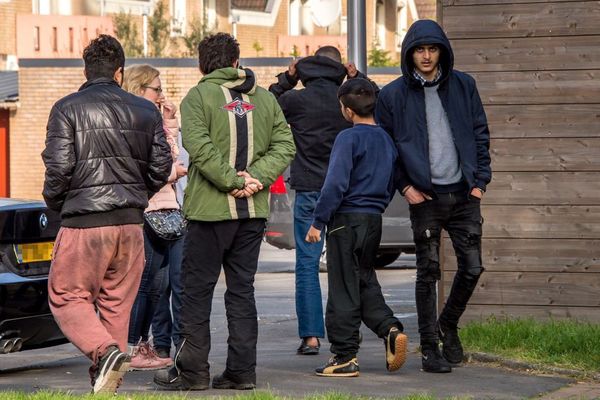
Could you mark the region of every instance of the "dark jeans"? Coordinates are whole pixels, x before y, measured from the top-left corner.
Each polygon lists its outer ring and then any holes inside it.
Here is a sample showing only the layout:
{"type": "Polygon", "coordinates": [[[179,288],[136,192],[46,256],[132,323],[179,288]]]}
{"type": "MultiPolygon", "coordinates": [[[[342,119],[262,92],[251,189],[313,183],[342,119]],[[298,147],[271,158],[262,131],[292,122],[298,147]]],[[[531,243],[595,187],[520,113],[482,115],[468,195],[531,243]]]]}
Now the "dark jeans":
{"type": "Polygon", "coordinates": [[[444,308],[439,317],[439,321],[444,327],[455,329],[483,271],[481,256],[482,219],[480,209],[480,200],[463,192],[439,194],[437,199],[410,206],[410,215],[416,249],[417,267],[416,290],[416,300],[421,346],[437,345],[439,340],[436,327],[437,319],[437,299],[436,286],[441,277],[439,254],[441,232],[444,228],[450,236],[457,259],[458,270],[444,308]]]}
{"type": "Polygon", "coordinates": [[[239,383],[256,383],[256,349],[258,325],[254,293],[254,282],[261,242],[264,233],[265,219],[244,219],[240,220],[209,222],[190,221],[185,239],[182,272],[183,293],[181,315],[182,341],[175,358],[175,362],[184,382],[189,385],[208,384],[210,378],[208,357],[211,345],[210,336],[210,318],[214,289],[223,266],[227,289],[224,296],[229,335],[227,342],[228,349],[225,373],[230,378],[239,383]]]}
{"type": "MultiPolygon", "coordinates": [[[[135,345],[140,339],[147,341],[151,324],[154,335],[160,333],[159,345],[170,348],[172,327],[171,314],[167,297],[165,306],[164,294],[170,287],[170,274],[177,287],[174,277],[178,274],[181,262],[183,239],[172,241],[160,239],[145,226],[144,233],[145,264],[137,296],[131,312],[129,328],[128,343],[135,345]],[[161,315],[156,316],[157,311],[161,315]]],[[[178,335],[176,325],[172,333],[178,335]]],[[[177,312],[172,316],[177,320],[177,312]]]]}
{"type": "Polygon", "coordinates": [[[320,192],[301,192],[297,191],[295,196],[294,211],[294,231],[296,247],[295,288],[296,312],[298,320],[298,327],[299,337],[324,337],[324,330],[322,298],[319,276],[319,264],[324,242],[324,234],[319,243],[307,243],[305,238],[313,219],[313,214],[320,192]]]}
{"type": "Polygon", "coordinates": [[[327,245],[328,289],[329,288],[326,312],[326,323],[328,338],[331,344],[330,351],[343,358],[357,354],[359,347],[359,330],[361,322],[383,339],[393,325],[403,330],[402,325],[385,302],[373,265],[380,242],[382,221],[380,214],[337,213],[328,226],[327,245]]]}

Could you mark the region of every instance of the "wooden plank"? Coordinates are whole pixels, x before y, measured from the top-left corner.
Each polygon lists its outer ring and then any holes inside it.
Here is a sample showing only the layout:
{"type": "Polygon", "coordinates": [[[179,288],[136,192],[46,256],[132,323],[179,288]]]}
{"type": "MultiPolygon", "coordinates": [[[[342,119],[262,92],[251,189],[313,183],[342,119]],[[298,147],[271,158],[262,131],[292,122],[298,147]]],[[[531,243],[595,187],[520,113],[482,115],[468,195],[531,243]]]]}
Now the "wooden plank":
{"type": "Polygon", "coordinates": [[[598,34],[600,15],[600,1],[558,2],[548,1],[548,2],[516,4],[512,2],[508,4],[487,4],[469,5],[457,7],[444,7],[443,12],[444,29],[450,39],[463,38],[533,37],[550,36],[560,36],[593,35],[598,34]]]}
{"type": "Polygon", "coordinates": [[[535,172],[494,172],[492,182],[488,186],[484,204],[507,205],[598,205],[600,197],[600,172],[547,172],[543,173],[535,172]]]}
{"type": "MultiPolygon", "coordinates": [[[[469,304],[490,305],[499,305],[572,306],[600,307],[600,273],[548,273],[526,272],[491,272],[487,271],[480,276],[477,288],[473,294],[469,304]]],[[[453,271],[443,272],[444,293],[449,293],[454,275],[453,271]]]]}
{"type": "Polygon", "coordinates": [[[569,320],[586,321],[592,323],[600,323],[600,313],[597,307],[567,307],[545,306],[522,306],[500,305],[474,305],[469,304],[460,321],[460,325],[462,326],[471,321],[479,321],[486,320],[489,316],[494,316],[498,318],[531,318],[542,321],[553,320],[569,320]]]}
{"type": "Polygon", "coordinates": [[[484,205],[482,212],[485,222],[483,228],[485,237],[489,239],[497,238],[540,239],[600,239],[600,206],[526,206],[484,205]]]}
{"type": "Polygon", "coordinates": [[[493,139],[490,146],[490,152],[493,170],[498,172],[553,171],[600,171],[600,138],[552,138],[546,139],[534,138],[528,139],[493,139]]]}
{"type": "MultiPolygon", "coordinates": [[[[591,272],[600,273],[600,258],[597,250],[600,246],[600,240],[536,239],[488,239],[484,237],[482,243],[483,254],[482,259],[486,272],[506,272],[510,271],[563,273],[574,272],[591,272]]],[[[457,265],[450,239],[446,237],[442,246],[444,261],[443,267],[445,271],[456,271],[457,265]]]]}
{"type": "Polygon", "coordinates": [[[485,108],[492,138],[504,138],[537,137],[545,138],[556,137],[600,137],[600,104],[579,104],[577,105],[488,105],[485,108]]]}
{"type": "Polygon", "coordinates": [[[483,104],[504,104],[509,105],[522,104],[598,104],[600,100],[600,70],[588,70],[584,71],[540,71],[518,72],[480,72],[472,74],[476,81],[483,104]]]}
{"type": "Polygon", "coordinates": [[[600,35],[592,36],[574,36],[531,38],[479,39],[454,40],[452,44],[455,58],[455,67],[466,72],[499,71],[548,70],[575,70],[600,69],[600,35]]]}

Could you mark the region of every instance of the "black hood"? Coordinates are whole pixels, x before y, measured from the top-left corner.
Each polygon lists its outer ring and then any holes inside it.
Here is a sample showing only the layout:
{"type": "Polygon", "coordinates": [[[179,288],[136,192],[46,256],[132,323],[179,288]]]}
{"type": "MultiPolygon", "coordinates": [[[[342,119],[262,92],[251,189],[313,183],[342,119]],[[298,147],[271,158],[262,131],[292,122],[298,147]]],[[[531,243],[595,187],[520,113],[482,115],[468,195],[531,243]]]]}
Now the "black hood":
{"type": "Polygon", "coordinates": [[[413,76],[414,65],[412,55],[415,47],[427,44],[436,44],[441,46],[440,64],[442,71],[442,76],[439,83],[444,82],[453,68],[454,56],[450,43],[446,35],[440,26],[435,21],[429,20],[418,20],[411,25],[402,43],[401,60],[402,60],[401,67],[403,76],[407,78],[410,83],[420,84],[413,76]]]}
{"type": "Polygon", "coordinates": [[[302,59],[296,64],[297,76],[305,87],[310,80],[322,78],[334,81],[337,85],[341,85],[347,75],[347,71],[344,65],[327,57],[315,55],[317,56],[309,56],[302,59]]]}

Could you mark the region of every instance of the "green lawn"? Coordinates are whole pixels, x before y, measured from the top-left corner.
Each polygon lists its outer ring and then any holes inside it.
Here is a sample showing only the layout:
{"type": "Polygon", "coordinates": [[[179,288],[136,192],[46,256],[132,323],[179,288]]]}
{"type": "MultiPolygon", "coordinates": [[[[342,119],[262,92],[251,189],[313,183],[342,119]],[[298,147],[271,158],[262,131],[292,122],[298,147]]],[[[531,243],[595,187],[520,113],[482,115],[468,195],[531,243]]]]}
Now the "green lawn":
{"type": "Polygon", "coordinates": [[[503,356],[510,359],[543,364],[551,366],[596,373],[600,372],[600,325],[573,321],[558,321],[540,322],[529,319],[515,319],[511,320],[490,318],[487,322],[470,322],[458,332],[466,351],[481,352],[503,356]]]}
{"type": "MultiPolygon", "coordinates": [[[[175,400],[199,398],[202,392],[195,392],[188,394],[184,393],[176,394],[153,394],[143,393],[116,395],[78,395],[60,392],[55,392],[42,391],[35,393],[9,392],[0,392],[0,400],[73,400],[77,399],[96,400],[175,400]]],[[[268,392],[256,391],[247,394],[227,397],[223,396],[216,396],[210,398],[212,399],[243,400],[286,400],[292,398],[274,395],[268,392]]],[[[329,394],[307,396],[303,398],[306,400],[368,400],[374,398],[353,396],[349,394],[327,393],[329,394]]],[[[423,394],[421,395],[417,394],[403,397],[397,397],[396,400],[438,400],[438,398],[423,394]]],[[[444,400],[466,400],[471,399],[466,397],[451,397],[444,400]]]]}

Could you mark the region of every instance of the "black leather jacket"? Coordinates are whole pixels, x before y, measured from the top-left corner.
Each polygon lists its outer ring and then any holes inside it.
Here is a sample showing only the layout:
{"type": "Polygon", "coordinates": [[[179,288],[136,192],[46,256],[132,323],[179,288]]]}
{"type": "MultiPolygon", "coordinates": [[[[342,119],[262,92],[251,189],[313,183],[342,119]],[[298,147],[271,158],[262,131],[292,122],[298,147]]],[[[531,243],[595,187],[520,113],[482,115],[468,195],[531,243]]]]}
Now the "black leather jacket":
{"type": "Polygon", "coordinates": [[[50,113],[47,128],[46,146],[42,156],[46,169],[43,196],[49,208],[61,212],[62,226],[84,228],[88,227],[143,223],[143,210],[148,206],[148,199],[165,184],[171,171],[172,159],[163,129],[162,117],[155,105],[148,101],[125,91],[112,79],[100,78],[86,82],[77,92],[67,96],[56,102],[50,113]]]}

